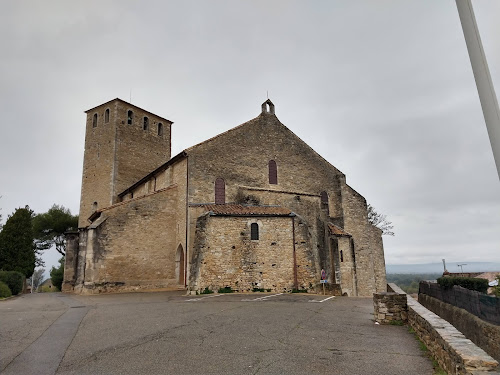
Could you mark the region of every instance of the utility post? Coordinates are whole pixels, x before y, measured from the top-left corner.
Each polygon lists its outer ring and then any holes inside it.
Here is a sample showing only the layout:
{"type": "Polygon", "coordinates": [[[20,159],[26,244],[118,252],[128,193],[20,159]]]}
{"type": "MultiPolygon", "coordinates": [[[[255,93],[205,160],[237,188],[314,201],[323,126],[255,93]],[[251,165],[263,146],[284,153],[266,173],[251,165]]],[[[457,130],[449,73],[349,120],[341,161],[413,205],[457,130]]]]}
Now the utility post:
{"type": "Polygon", "coordinates": [[[474,75],[486,124],[499,178],[500,180],[500,113],[497,99],[486,59],[472,6],[471,0],[455,0],[459,14],[474,75]]]}

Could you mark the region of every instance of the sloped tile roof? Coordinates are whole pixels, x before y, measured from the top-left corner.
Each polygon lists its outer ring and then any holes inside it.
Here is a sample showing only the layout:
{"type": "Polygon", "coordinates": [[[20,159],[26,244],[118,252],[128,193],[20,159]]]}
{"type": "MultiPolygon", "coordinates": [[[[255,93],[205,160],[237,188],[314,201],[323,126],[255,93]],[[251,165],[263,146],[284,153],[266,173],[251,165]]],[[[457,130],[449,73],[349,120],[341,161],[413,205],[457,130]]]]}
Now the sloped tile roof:
{"type": "Polygon", "coordinates": [[[289,209],[283,207],[277,206],[251,206],[235,204],[208,204],[202,205],[211,215],[230,216],[295,216],[289,209]]]}
{"type": "Polygon", "coordinates": [[[328,227],[331,234],[337,236],[347,236],[351,237],[351,234],[350,234],[346,232],[341,228],[337,226],[332,223],[328,223],[328,227]]]}

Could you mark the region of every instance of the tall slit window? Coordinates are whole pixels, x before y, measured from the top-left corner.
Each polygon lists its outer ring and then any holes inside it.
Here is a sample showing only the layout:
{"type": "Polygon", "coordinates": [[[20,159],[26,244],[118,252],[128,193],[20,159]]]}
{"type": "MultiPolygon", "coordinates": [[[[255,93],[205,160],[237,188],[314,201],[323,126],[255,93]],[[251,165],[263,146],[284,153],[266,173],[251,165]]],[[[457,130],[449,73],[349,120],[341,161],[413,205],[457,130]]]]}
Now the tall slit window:
{"type": "Polygon", "coordinates": [[[130,109],[127,113],[127,123],[128,125],[132,125],[133,119],[133,111],[131,110],[130,109]]]}
{"type": "Polygon", "coordinates": [[[158,136],[163,136],[163,127],[162,123],[158,123],[158,132],[157,130],[158,136]]]}
{"type": "Polygon", "coordinates": [[[328,196],[327,192],[323,191],[320,193],[321,203],[321,208],[326,209],[328,209],[328,196]]]}
{"type": "Polygon", "coordinates": [[[251,226],[251,240],[259,240],[259,227],[257,223],[252,223],[251,226]]]}
{"type": "Polygon", "coordinates": [[[148,117],[144,117],[143,120],[143,130],[147,131],[149,126],[149,121],[148,117]]]}
{"type": "Polygon", "coordinates": [[[105,117],[104,115],[105,121],[105,123],[108,123],[109,121],[110,110],[108,109],[106,109],[105,112],[105,117]]]}
{"type": "Polygon", "coordinates": [[[98,116],[96,112],[93,116],[93,121],[92,123],[94,128],[97,127],[97,120],[98,116]]]}
{"type": "Polygon", "coordinates": [[[217,178],[215,182],[215,204],[225,204],[225,181],[221,178],[217,178]]]}
{"type": "Polygon", "coordinates": [[[275,161],[274,160],[270,160],[268,165],[269,167],[269,184],[277,184],[277,165],[275,161]]]}

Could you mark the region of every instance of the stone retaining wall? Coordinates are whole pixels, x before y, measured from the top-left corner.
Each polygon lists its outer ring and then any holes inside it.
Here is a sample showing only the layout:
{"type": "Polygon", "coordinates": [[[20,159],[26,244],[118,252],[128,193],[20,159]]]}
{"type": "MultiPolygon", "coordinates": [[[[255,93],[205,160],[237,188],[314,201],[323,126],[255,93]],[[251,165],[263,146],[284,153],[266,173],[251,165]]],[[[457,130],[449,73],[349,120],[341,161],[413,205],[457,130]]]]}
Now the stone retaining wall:
{"type": "Polygon", "coordinates": [[[425,281],[421,281],[419,284],[419,294],[425,294],[441,301],[465,310],[481,319],[500,326],[500,298],[464,288],[456,285],[451,288],[442,288],[438,283],[425,281]]]}
{"type": "MultiPolygon", "coordinates": [[[[408,312],[408,323],[414,329],[418,336],[424,343],[443,369],[449,374],[456,374],[477,375],[485,373],[490,374],[500,374],[498,366],[498,362],[477,346],[449,323],[423,306],[410,296],[407,296],[408,312]]],[[[388,292],[405,293],[395,284],[392,283],[388,285],[388,292]]]]}
{"type": "Polygon", "coordinates": [[[491,324],[482,320],[465,310],[439,300],[425,294],[419,294],[418,300],[421,304],[453,325],[469,339],[498,361],[500,361],[500,326],[491,324]]]}
{"type": "Polygon", "coordinates": [[[408,312],[406,294],[403,294],[391,292],[383,292],[381,293],[375,293],[373,297],[374,302],[375,318],[376,321],[382,324],[391,324],[391,322],[407,322],[407,310],[408,312]]]}

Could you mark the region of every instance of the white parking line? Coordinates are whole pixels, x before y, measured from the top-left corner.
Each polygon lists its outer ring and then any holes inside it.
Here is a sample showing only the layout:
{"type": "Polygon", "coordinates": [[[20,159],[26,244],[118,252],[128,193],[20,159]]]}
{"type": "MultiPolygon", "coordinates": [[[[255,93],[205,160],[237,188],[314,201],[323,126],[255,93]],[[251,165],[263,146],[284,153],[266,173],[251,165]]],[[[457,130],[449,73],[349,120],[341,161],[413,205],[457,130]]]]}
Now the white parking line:
{"type": "Polygon", "coordinates": [[[212,295],[203,297],[197,298],[186,300],[184,301],[188,302],[192,302],[208,298],[219,297],[224,295],[226,294],[216,294],[212,295]]]}
{"type": "Polygon", "coordinates": [[[283,294],[285,293],[277,293],[279,294],[270,295],[266,296],[253,299],[243,299],[240,301],[261,301],[271,297],[278,296],[283,294]]]}
{"type": "Polygon", "coordinates": [[[317,302],[321,303],[331,299],[335,297],[336,296],[330,296],[332,297],[328,297],[322,300],[311,300],[307,302],[317,302]]]}

